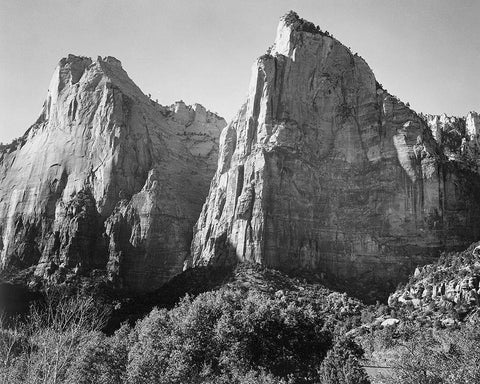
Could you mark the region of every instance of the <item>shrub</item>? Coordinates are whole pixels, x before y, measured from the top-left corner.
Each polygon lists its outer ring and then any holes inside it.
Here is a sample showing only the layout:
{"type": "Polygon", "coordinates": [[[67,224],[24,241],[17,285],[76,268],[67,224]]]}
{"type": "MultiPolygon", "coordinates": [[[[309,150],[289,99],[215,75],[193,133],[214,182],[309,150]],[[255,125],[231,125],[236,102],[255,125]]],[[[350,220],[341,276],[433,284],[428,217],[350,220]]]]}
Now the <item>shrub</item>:
{"type": "Polygon", "coordinates": [[[262,370],[281,378],[289,377],[293,380],[310,380],[316,376],[315,368],[320,364],[331,345],[331,333],[323,329],[323,321],[313,311],[300,307],[293,303],[269,298],[266,294],[249,293],[245,296],[239,293],[226,291],[202,294],[194,300],[187,298],[171,311],[155,310],[135,327],[135,342],[129,354],[128,376],[130,381],[137,383],[157,382],[164,383],[201,382],[211,377],[262,370]]]}
{"type": "Polygon", "coordinates": [[[480,382],[480,324],[465,324],[461,330],[429,330],[417,328],[404,329],[405,333],[411,336],[409,340],[403,340],[398,343],[399,356],[394,362],[394,374],[388,379],[388,383],[395,384],[459,384],[476,383],[480,382]]]}
{"type": "Polygon", "coordinates": [[[335,344],[333,348],[328,352],[319,369],[320,384],[369,384],[370,382],[366,372],[359,362],[363,355],[363,349],[350,339],[349,338],[341,340],[335,344]]]}
{"type": "Polygon", "coordinates": [[[78,349],[78,354],[74,359],[67,373],[67,383],[72,383],[85,384],[89,383],[104,384],[116,384],[125,382],[130,338],[129,339],[130,327],[123,325],[113,336],[107,337],[102,334],[96,334],[78,349]]]}
{"type": "MultiPolygon", "coordinates": [[[[104,323],[105,315],[99,308],[91,297],[85,297],[78,295],[68,297],[57,292],[51,292],[46,295],[45,305],[32,307],[28,321],[19,328],[21,333],[15,336],[16,340],[22,340],[23,345],[14,359],[5,359],[0,374],[5,383],[59,383],[66,382],[67,372],[83,348],[97,338],[100,337],[99,330],[104,323]]],[[[17,331],[6,328],[1,328],[2,334],[11,334],[17,331]]]]}

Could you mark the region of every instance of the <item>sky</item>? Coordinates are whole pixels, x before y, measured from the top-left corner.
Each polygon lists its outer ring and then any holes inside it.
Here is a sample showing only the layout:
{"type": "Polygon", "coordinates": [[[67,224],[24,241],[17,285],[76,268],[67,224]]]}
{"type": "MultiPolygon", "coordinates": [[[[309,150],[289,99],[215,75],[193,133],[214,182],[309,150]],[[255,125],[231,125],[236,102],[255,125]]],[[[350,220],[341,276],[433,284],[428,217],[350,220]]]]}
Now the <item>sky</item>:
{"type": "Polygon", "coordinates": [[[198,103],[230,120],[246,98],[252,63],[273,43],[279,18],[290,10],[294,10],[302,17],[318,25],[363,57],[371,67],[377,79],[390,92],[411,105],[417,112],[465,116],[471,110],[480,111],[480,0],[173,0],[0,0],[0,141],[5,143],[23,134],[38,116],[54,69],[59,60],[70,53],[93,57],[110,55],[121,60],[124,68],[142,90],[166,106],[182,98],[187,104],[198,103]]]}

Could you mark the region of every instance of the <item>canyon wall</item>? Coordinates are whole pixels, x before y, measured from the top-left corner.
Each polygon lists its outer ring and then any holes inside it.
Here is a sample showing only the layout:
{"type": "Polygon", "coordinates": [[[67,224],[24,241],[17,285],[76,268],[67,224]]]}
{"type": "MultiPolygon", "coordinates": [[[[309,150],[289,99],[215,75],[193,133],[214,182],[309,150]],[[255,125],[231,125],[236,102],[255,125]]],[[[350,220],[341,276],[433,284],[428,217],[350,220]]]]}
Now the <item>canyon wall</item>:
{"type": "Polygon", "coordinates": [[[104,273],[117,287],[138,291],[153,290],[181,271],[190,246],[193,225],[197,219],[217,163],[219,133],[227,122],[200,105],[186,106],[182,101],[165,108],[149,98],[130,79],[118,60],[112,57],[93,59],[71,55],[61,60],[55,71],[39,118],[22,137],[0,148],[0,270],[5,274],[23,270],[33,271],[35,276],[60,283],[72,275],[90,276],[104,273]]]}
{"type": "Polygon", "coordinates": [[[472,113],[466,118],[449,119],[445,116],[420,116],[381,86],[365,61],[327,33],[291,12],[281,19],[274,45],[254,63],[247,101],[221,135],[218,166],[208,197],[196,226],[190,256],[184,267],[249,261],[288,271],[316,273],[343,286],[358,286],[367,291],[375,286],[391,288],[417,266],[433,260],[440,250],[462,248],[480,237],[480,180],[478,172],[476,133],[480,128],[477,114],[472,113]]]}
{"type": "Polygon", "coordinates": [[[61,60],[55,71],[39,118],[20,139],[0,148],[0,276],[10,276],[20,272],[57,284],[76,276],[105,277],[114,287],[134,291],[153,290],[186,268],[204,265],[225,265],[244,260],[295,273],[307,273],[366,294],[389,290],[418,266],[433,261],[441,251],[461,249],[480,238],[479,114],[471,112],[464,118],[418,114],[382,87],[365,61],[327,33],[292,12],[281,19],[274,45],[254,63],[247,101],[230,124],[198,104],[189,107],[181,101],[165,108],[149,98],[133,82],[115,57],[92,59],[72,55],[61,60]]]}

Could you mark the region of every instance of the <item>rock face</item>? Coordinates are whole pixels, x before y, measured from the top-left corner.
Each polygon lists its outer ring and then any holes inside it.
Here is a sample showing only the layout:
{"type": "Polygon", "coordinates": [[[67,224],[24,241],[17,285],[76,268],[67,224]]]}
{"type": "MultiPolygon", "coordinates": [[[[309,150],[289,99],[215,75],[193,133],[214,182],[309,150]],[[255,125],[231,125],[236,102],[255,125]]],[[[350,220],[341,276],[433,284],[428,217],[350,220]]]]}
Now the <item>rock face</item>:
{"type": "Polygon", "coordinates": [[[440,147],[443,153],[451,160],[456,160],[465,164],[468,161],[476,163],[479,152],[480,128],[480,116],[475,112],[469,112],[465,118],[460,118],[454,116],[450,117],[444,114],[440,116],[436,115],[422,115],[430,129],[435,140],[440,147]]]}
{"type": "Polygon", "coordinates": [[[61,281],[70,274],[88,274],[95,270],[108,271],[110,278],[124,288],[140,291],[155,288],[182,270],[183,262],[189,251],[193,226],[206,196],[218,156],[218,137],[226,121],[197,104],[190,108],[180,101],[170,107],[161,106],[143,94],[128,76],[117,59],[110,57],[94,59],[71,56],[61,60],[54,73],[40,117],[23,137],[0,149],[0,270],[35,268],[36,275],[61,281]]]}
{"type": "Polygon", "coordinates": [[[221,133],[218,167],[207,199],[195,228],[191,256],[185,266],[250,261],[289,271],[313,271],[351,286],[358,282],[370,285],[393,286],[418,265],[433,260],[441,249],[463,247],[480,236],[480,180],[476,158],[466,154],[475,151],[472,134],[480,128],[477,114],[450,122],[445,118],[419,115],[387,91],[378,83],[366,62],[328,34],[291,12],[281,19],[274,44],[267,54],[261,56],[253,66],[248,98],[236,117],[221,133]],[[449,132],[452,123],[459,131],[449,132]]]}

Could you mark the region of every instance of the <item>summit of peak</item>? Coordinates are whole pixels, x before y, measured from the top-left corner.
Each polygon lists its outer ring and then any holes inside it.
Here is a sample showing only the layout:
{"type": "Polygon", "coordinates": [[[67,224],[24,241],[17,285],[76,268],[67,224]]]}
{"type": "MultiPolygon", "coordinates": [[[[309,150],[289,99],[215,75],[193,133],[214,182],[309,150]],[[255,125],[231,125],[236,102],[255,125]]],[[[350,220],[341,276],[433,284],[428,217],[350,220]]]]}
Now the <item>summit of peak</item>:
{"type": "Polygon", "coordinates": [[[66,66],[66,65],[70,65],[76,63],[89,63],[89,65],[92,61],[93,60],[89,57],[72,54],[68,54],[68,56],[61,59],[59,63],[59,65],[66,66]]]}
{"type": "Polygon", "coordinates": [[[112,56],[106,56],[102,58],[103,57],[98,56],[97,59],[98,62],[102,62],[107,63],[113,66],[122,68],[122,64],[120,60],[112,56]]]}
{"type": "Polygon", "coordinates": [[[45,102],[40,115],[40,120],[49,119],[51,116],[57,102],[62,96],[68,97],[74,94],[81,93],[105,84],[113,85],[124,94],[130,97],[137,98],[143,98],[147,97],[142,92],[129,77],[119,60],[112,56],[98,57],[96,59],[78,55],[70,54],[60,60],[53,73],[49,86],[45,102]]]}
{"type": "MultiPolygon", "coordinates": [[[[63,65],[69,65],[69,64],[82,62],[91,64],[94,61],[91,57],[73,54],[69,53],[67,57],[63,57],[58,64],[63,65]]],[[[97,56],[96,62],[104,62],[115,65],[120,66],[122,66],[121,61],[118,59],[112,56],[97,56]]]]}
{"type": "Polygon", "coordinates": [[[309,36],[309,38],[315,39],[332,36],[326,31],[322,31],[319,26],[317,26],[311,22],[301,18],[295,11],[291,11],[280,18],[274,43],[267,51],[267,55],[278,54],[289,56],[293,53],[293,47],[298,43],[303,41],[305,36],[309,36]]]}
{"type": "Polygon", "coordinates": [[[280,18],[280,24],[291,28],[292,30],[302,32],[307,32],[309,33],[325,35],[326,33],[323,32],[318,25],[317,25],[300,17],[295,11],[292,10],[280,18]]]}
{"type": "Polygon", "coordinates": [[[58,75],[53,76],[58,76],[62,73],[71,79],[72,83],[76,83],[80,79],[84,72],[86,68],[92,64],[92,59],[88,57],[80,56],[69,54],[68,56],[61,59],[58,64],[58,75]]]}
{"type": "Polygon", "coordinates": [[[71,73],[72,78],[74,84],[78,80],[86,69],[92,64],[96,63],[102,67],[106,64],[109,68],[118,68],[123,69],[121,61],[116,58],[112,56],[106,56],[104,57],[98,56],[96,60],[89,57],[72,54],[68,54],[68,56],[61,59],[58,64],[59,69],[63,72],[71,73]]]}

